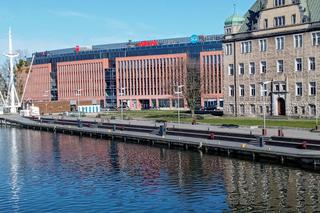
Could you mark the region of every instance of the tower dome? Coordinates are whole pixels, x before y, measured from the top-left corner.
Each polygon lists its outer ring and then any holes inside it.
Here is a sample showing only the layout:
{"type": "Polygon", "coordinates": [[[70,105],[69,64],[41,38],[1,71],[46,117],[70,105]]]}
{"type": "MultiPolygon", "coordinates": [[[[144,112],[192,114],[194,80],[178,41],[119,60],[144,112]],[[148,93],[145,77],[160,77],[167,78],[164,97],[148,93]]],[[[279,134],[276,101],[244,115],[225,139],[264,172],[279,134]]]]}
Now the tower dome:
{"type": "Polygon", "coordinates": [[[225,26],[228,26],[241,25],[244,23],[245,19],[241,16],[236,13],[233,14],[233,15],[227,18],[225,22],[225,26]]]}

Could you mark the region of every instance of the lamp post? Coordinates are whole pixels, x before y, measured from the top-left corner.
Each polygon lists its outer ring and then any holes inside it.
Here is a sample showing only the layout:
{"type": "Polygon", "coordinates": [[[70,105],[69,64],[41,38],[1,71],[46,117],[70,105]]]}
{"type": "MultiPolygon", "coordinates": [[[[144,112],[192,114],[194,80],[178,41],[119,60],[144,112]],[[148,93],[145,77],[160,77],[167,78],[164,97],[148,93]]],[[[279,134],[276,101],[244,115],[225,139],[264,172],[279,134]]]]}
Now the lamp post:
{"type": "Polygon", "coordinates": [[[178,113],[178,124],[180,127],[180,94],[182,94],[182,90],[181,90],[184,86],[185,85],[181,85],[177,86],[177,91],[175,91],[175,94],[178,95],[178,102],[177,100],[178,104],[178,109],[177,107],[178,113]]]}
{"type": "Polygon", "coordinates": [[[265,136],[267,134],[266,129],[266,96],[268,95],[267,92],[268,94],[268,89],[266,89],[268,88],[264,89],[267,84],[271,83],[271,81],[265,81],[267,82],[262,82],[263,88],[263,90],[261,92],[265,93],[263,94],[264,98],[263,103],[264,101],[263,117],[263,126],[262,135],[265,136]]]}
{"type": "MultiPolygon", "coordinates": [[[[315,109],[316,113],[315,111],[316,121],[316,130],[318,130],[319,123],[319,119],[318,115],[319,117],[318,108],[318,91],[316,88],[315,101],[315,109]]],[[[317,85],[316,83],[316,87],[317,89],[317,85]]]]}
{"type": "MultiPolygon", "coordinates": [[[[123,120],[123,100],[121,97],[120,102],[120,106],[121,104],[120,108],[121,106],[121,120],[123,120]]],[[[125,94],[125,88],[123,87],[121,88],[120,89],[120,93],[119,94],[120,96],[124,96],[125,94]]]]}
{"type": "MultiPolygon", "coordinates": [[[[48,97],[49,96],[49,92],[51,91],[47,90],[45,92],[44,90],[44,95],[42,95],[46,98],[48,97]]],[[[48,104],[48,100],[46,99],[45,101],[46,111],[45,109],[45,114],[48,114],[47,106],[48,104]]]]}
{"type": "Polygon", "coordinates": [[[75,96],[77,96],[77,104],[78,118],[80,121],[80,112],[79,108],[80,102],[80,98],[82,89],[79,89],[75,90],[75,96]]]}

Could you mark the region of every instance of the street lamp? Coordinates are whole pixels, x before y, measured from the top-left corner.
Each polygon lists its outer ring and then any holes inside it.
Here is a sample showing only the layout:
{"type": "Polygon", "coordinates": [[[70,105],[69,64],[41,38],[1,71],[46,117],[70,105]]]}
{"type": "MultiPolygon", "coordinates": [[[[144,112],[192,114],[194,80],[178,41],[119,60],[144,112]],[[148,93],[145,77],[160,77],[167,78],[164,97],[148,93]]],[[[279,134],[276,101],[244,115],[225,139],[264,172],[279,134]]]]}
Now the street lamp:
{"type": "MultiPolygon", "coordinates": [[[[123,100],[121,97],[120,102],[120,106],[121,104],[120,108],[121,106],[121,120],[123,120],[123,100]]],[[[125,87],[124,87],[120,88],[119,96],[120,95],[121,96],[125,96],[125,87]]]]}
{"type": "Polygon", "coordinates": [[[44,95],[42,96],[46,97],[45,104],[46,108],[45,113],[48,114],[48,112],[47,108],[48,102],[47,97],[49,96],[49,92],[51,91],[47,90],[45,92],[44,90],[44,95]]]}
{"type": "Polygon", "coordinates": [[[266,89],[264,89],[266,85],[272,82],[270,81],[264,81],[266,82],[262,82],[263,88],[263,90],[260,92],[263,92],[264,99],[263,103],[264,101],[263,117],[263,128],[262,133],[264,137],[267,134],[266,129],[266,98],[268,91],[267,87],[266,89]]]}
{"type": "Polygon", "coordinates": [[[80,98],[82,89],[78,89],[76,90],[75,91],[75,96],[77,96],[77,100],[78,98],[77,103],[78,118],[80,121],[80,112],[79,108],[80,102],[80,98]]]}
{"type": "Polygon", "coordinates": [[[184,86],[185,85],[180,85],[178,86],[177,87],[177,91],[173,92],[177,95],[178,95],[178,102],[177,100],[178,104],[178,110],[177,108],[178,112],[178,124],[180,127],[180,94],[182,94],[182,89],[184,86]]]}
{"type": "MultiPolygon", "coordinates": [[[[319,116],[318,109],[317,105],[318,107],[318,91],[316,88],[315,101],[315,106],[316,114],[315,112],[316,120],[316,129],[318,130],[319,123],[319,119],[318,115],[319,116]]],[[[317,89],[317,85],[316,83],[316,87],[317,89]]]]}

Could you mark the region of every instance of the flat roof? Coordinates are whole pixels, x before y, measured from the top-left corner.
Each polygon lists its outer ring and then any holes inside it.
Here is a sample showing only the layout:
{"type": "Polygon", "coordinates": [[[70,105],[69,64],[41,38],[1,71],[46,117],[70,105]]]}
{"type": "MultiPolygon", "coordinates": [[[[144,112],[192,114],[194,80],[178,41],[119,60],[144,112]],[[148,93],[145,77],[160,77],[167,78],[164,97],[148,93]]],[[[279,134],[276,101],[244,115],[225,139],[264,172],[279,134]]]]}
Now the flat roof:
{"type": "MultiPolygon", "coordinates": [[[[200,42],[221,41],[222,41],[223,37],[223,35],[193,35],[189,37],[170,38],[166,39],[160,39],[145,41],[135,41],[129,40],[128,42],[118,43],[105,44],[99,45],[95,45],[88,47],[80,47],[78,46],[80,52],[98,51],[109,50],[124,49],[138,47],[138,44],[140,44],[143,42],[156,42],[156,45],[154,43],[154,46],[170,45],[180,44],[184,44],[200,42]]],[[[36,52],[33,54],[40,55],[44,55],[42,56],[49,55],[51,56],[58,55],[75,53],[75,51],[76,47],[72,47],[74,48],[69,48],[53,50],[40,52],[36,52]]]]}

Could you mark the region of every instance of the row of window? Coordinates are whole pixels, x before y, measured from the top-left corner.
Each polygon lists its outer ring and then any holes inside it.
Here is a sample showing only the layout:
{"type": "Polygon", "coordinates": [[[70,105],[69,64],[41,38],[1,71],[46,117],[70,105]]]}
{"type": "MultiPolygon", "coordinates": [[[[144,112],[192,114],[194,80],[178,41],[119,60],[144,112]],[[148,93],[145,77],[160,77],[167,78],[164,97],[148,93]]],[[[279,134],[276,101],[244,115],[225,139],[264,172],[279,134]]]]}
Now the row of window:
{"type": "Polygon", "coordinates": [[[280,6],[284,6],[285,4],[285,0],[274,0],[274,6],[279,7],[280,6]]]}
{"type": "MultiPolygon", "coordinates": [[[[315,96],[317,93],[317,86],[316,82],[309,82],[309,95],[311,96],[315,96]]],[[[296,96],[302,96],[303,94],[303,86],[302,82],[297,82],[296,85],[296,96]]],[[[260,84],[260,96],[263,97],[267,96],[268,94],[267,84],[260,84]]],[[[256,86],[255,84],[249,84],[250,90],[249,90],[251,98],[256,96],[256,86]]],[[[277,92],[282,91],[286,91],[286,85],[284,84],[276,84],[275,87],[275,89],[277,92]],[[280,86],[282,87],[280,90],[280,86]]],[[[239,85],[239,95],[240,97],[244,97],[245,95],[245,85],[239,85]]],[[[235,87],[234,85],[230,85],[229,88],[229,96],[232,97],[235,95],[235,87]]]]}
{"type": "MultiPolygon", "coordinates": [[[[252,45],[252,41],[242,41],[240,45],[240,50],[241,54],[251,53],[253,50],[252,45]]],[[[303,46],[304,41],[303,36],[302,34],[296,34],[298,35],[293,35],[293,47],[296,48],[302,48],[303,46]]],[[[284,36],[280,36],[275,38],[275,42],[276,50],[284,50],[285,46],[285,38],[284,36]]],[[[258,42],[260,52],[266,52],[268,49],[268,40],[266,39],[260,39],[258,42]]],[[[316,33],[311,33],[312,45],[315,46],[319,46],[320,44],[320,32],[314,32],[316,33]]],[[[226,44],[225,49],[225,55],[232,55],[233,53],[233,49],[232,44],[226,44]]]]}
{"type": "MultiPolygon", "coordinates": [[[[309,57],[308,60],[308,70],[311,71],[315,71],[316,69],[316,62],[315,57],[309,57]]],[[[300,72],[303,70],[303,59],[301,58],[296,58],[295,61],[295,71],[300,72]]],[[[280,59],[282,60],[277,60],[276,65],[278,74],[284,72],[284,60],[280,59]]],[[[251,75],[255,75],[256,73],[256,63],[254,62],[250,62],[249,65],[249,74],[251,75]]],[[[267,71],[267,62],[265,61],[261,61],[260,64],[260,73],[266,73],[267,71]]],[[[239,73],[239,75],[244,75],[245,73],[245,64],[243,63],[239,63],[238,67],[239,73]]],[[[229,64],[228,67],[228,73],[230,76],[234,75],[234,64],[229,64]]]]}
{"type": "MultiPolygon", "coordinates": [[[[293,110],[293,114],[300,115],[306,115],[306,108],[305,106],[301,106],[299,111],[299,107],[298,106],[294,106],[293,110]]],[[[316,111],[316,107],[313,103],[308,106],[309,110],[309,115],[311,116],[313,116],[317,115],[316,111]]],[[[256,105],[252,104],[250,106],[250,114],[254,115],[257,114],[256,109],[256,105]]],[[[240,104],[239,107],[239,112],[241,115],[245,115],[245,106],[244,104],[240,104]]],[[[234,114],[235,108],[233,104],[231,104],[230,106],[229,104],[230,113],[233,114],[234,114]]],[[[259,113],[262,114],[264,113],[264,107],[260,105],[259,108],[259,113]]],[[[265,106],[266,113],[270,114],[270,106],[265,106]]]]}

